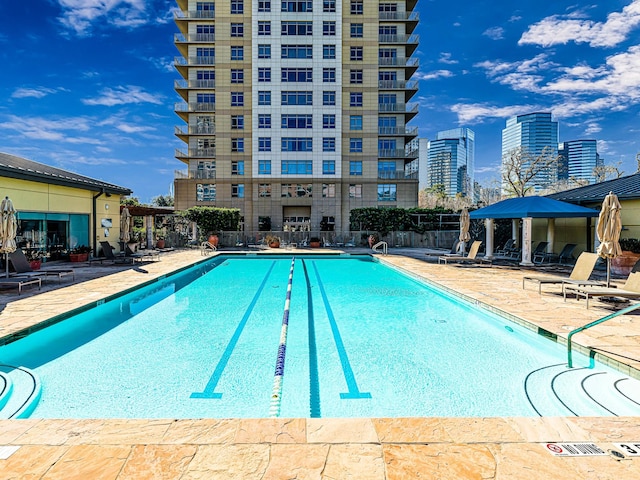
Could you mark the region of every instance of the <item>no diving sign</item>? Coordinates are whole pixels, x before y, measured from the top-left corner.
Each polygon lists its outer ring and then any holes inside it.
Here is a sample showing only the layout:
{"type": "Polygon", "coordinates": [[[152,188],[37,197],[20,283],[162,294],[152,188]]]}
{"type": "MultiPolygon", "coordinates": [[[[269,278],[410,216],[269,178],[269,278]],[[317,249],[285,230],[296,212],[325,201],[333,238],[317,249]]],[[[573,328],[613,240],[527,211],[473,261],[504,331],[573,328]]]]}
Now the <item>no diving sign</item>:
{"type": "Polygon", "coordinates": [[[569,456],[573,457],[578,456],[605,456],[609,454],[593,443],[549,443],[545,445],[547,450],[554,456],[569,456]]]}

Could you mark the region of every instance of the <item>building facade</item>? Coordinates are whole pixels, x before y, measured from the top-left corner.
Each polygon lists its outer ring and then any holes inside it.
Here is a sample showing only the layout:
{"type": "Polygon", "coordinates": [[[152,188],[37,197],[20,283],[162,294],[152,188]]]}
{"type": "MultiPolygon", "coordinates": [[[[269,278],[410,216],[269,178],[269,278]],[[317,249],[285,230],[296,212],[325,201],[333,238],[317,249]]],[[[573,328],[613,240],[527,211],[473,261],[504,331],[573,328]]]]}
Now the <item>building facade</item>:
{"type": "Polygon", "coordinates": [[[427,168],[428,187],[443,185],[446,195],[453,197],[459,194],[473,197],[475,147],[475,134],[470,128],[457,128],[438,132],[435,140],[429,141],[427,168]]]}
{"type": "Polygon", "coordinates": [[[418,154],[404,147],[418,132],[406,124],[417,114],[417,105],[409,102],[417,91],[417,82],[410,80],[419,63],[411,57],[418,45],[418,37],[413,32],[419,22],[414,0],[381,3],[358,0],[255,1],[235,0],[202,1],[177,0],[176,24],[179,30],[174,42],[180,54],[174,63],[182,78],[174,83],[182,100],[174,110],[186,124],[176,128],[176,134],[186,145],[175,154],[188,168],[175,174],[175,209],[184,209],[195,205],[238,208],[242,211],[245,231],[270,230],[348,230],[351,208],[385,206],[411,207],[417,205],[418,174],[405,174],[405,168],[418,154]]]}
{"type": "Polygon", "coordinates": [[[585,180],[589,183],[594,183],[598,181],[596,167],[601,167],[603,164],[603,159],[601,159],[597,151],[597,140],[571,140],[573,141],[561,142],[558,147],[558,153],[560,157],[558,172],[558,179],[565,180],[571,178],[578,180],[585,180]]]}
{"type": "MultiPolygon", "coordinates": [[[[524,155],[532,159],[545,155],[552,157],[558,157],[558,122],[552,119],[551,113],[543,112],[537,112],[518,116],[507,119],[506,126],[502,131],[502,154],[503,164],[513,152],[519,149],[524,155]]],[[[544,189],[557,181],[557,165],[538,171],[532,182],[536,190],[544,189]]],[[[521,167],[525,169],[531,167],[531,162],[525,161],[521,167]]]]}

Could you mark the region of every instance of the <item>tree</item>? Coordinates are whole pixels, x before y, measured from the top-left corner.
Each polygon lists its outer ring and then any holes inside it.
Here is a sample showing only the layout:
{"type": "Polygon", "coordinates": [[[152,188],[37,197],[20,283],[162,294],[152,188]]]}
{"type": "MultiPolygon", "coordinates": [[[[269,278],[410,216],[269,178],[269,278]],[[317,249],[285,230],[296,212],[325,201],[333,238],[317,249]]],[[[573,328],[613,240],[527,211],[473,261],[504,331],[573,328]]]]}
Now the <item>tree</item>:
{"type": "Polygon", "coordinates": [[[557,170],[560,157],[558,155],[554,155],[549,147],[545,147],[539,156],[535,156],[530,153],[524,148],[520,146],[511,150],[503,156],[502,163],[502,178],[503,188],[506,192],[508,196],[523,197],[535,190],[555,182],[557,178],[557,170]]]}
{"type": "Polygon", "coordinates": [[[137,197],[121,197],[120,204],[126,206],[137,206],[142,205],[137,197]]]}
{"type": "Polygon", "coordinates": [[[600,183],[608,180],[615,179],[622,177],[625,173],[620,169],[622,161],[620,161],[614,164],[600,165],[593,169],[593,173],[596,178],[596,183],[600,183]]]}
{"type": "Polygon", "coordinates": [[[152,198],[152,200],[151,204],[155,206],[162,207],[169,207],[174,206],[174,200],[173,196],[169,195],[159,195],[157,196],[152,198]]]}
{"type": "Polygon", "coordinates": [[[541,192],[544,195],[552,194],[588,185],[589,181],[585,179],[573,177],[569,177],[568,179],[559,180],[548,187],[541,192]]]}

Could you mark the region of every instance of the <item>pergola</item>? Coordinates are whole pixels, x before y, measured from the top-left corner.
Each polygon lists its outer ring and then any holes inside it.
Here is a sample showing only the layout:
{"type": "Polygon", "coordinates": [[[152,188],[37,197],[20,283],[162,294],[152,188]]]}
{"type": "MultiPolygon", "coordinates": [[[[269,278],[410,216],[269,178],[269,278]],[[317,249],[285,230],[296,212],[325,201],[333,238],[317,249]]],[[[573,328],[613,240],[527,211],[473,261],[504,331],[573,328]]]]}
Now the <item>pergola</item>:
{"type": "Polygon", "coordinates": [[[555,218],[590,218],[599,216],[599,211],[564,202],[551,199],[547,197],[534,196],[510,198],[469,213],[471,219],[484,219],[486,223],[486,256],[492,259],[494,246],[494,219],[513,219],[514,235],[517,231],[517,221],[521,219],[523,223],[522,234],[522,260],[520,264],[524,266],[532,266],[531,252],[532,218],[548,218],[547,229],[547,239],[552,246],[555,233],[555,218]]]}
{"type": "MultiPolygon", "coordinates": [[[[159,215],[166,216],[174,213],[174,207],[159,207],[139,205],[126,206],[127,207],[131,216],[145,217],[146,235],[145,243],[147,248],[153,248],[153,228],[155,220],[155,216],[159,215]]],[[[120,210],[122,213],[122,210],[125,206],[121,205],[120,210]]]]}

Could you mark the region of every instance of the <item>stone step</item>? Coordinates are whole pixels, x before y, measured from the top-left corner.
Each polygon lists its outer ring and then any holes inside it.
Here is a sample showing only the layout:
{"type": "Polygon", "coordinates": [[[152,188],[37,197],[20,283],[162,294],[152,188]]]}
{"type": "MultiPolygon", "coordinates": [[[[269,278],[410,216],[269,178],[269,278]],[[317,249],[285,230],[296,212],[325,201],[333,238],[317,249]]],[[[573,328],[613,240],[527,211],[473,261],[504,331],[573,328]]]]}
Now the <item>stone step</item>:
{"type": "Polygon", "coordinates": [[[6,419],[27,418],[36,406],[39,400],[41,393],[41,384],[36,374],[27,368],[0,364],[0,371],[3,377],[10,387],[10,392],[0,403],[0,419],[6,419]]]}

